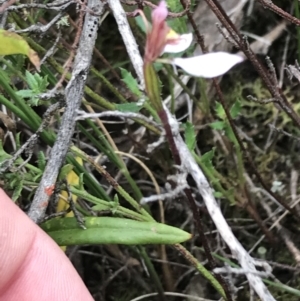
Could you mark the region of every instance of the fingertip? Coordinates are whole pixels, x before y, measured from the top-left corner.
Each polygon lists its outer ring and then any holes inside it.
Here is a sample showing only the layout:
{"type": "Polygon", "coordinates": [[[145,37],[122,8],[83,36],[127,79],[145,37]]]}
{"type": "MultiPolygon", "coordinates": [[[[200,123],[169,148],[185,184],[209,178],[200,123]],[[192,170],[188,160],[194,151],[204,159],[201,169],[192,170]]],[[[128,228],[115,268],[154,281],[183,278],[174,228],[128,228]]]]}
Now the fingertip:
{"type": "Polygon", "coordinates": [[[27,215],[15,205],[2,189],[0,189],[0,269],[1,273],[0,282],[0,301],[14,300],[31,301],[46,301],[77,300],[92,301],[93,299],[69,260],[54,241],[48,235],[29,219],[27,215]]]}
{"type": "Polygon", "coordinates": [[[11,200],[1,188],[0,190],[0,240],[1,244],[0,253],[0,268],[1,274],[0,289],[0,293],[8,286],[16,272],[22,264],[26,257],[34,240],[36,233],[36,227],[16,205],[11,200]]]}

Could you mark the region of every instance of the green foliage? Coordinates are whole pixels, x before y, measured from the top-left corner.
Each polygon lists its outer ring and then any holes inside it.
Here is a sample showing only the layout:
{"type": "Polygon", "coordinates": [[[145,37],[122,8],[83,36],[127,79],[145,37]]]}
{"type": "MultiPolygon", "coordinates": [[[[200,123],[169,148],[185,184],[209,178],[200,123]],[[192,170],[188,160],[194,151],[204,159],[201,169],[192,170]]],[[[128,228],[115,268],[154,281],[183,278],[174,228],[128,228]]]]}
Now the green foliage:
{"type": "Polygon", "coordinates": [[[65,16],[61,18],[56,24],[57,28],[60,28],[64,26],[67,27],[71,26],[70,25],[68,18],[70,17],[67,16],[65,16]]]}
{"type": "Polygon", "coordinates": [[[187,122],[184,124],[185,134],[185,141],[189,150],[193,152],[196,146],[196,135],[193,124],[189,123],[191,122],[187,122]]]}
{"type": "Polygon", "coordinates": [[[215,148],[212,148],[212,149],[201,156],[201,160],[207,167],[211,167],[213,166],[211,162],[215,154],[215,148]]]}
{"type": "Polygon", "coordinates": [[[48,82],[47,75],[43,77],[38,74],[39,73],[32,74],[26,70],[26,82],[28,86],[31,89],[26,89],[17,91],[16,94],[21,97],[24,98],[29,98],[28,103],[30,105],[35,106],[39,104],[39,99],[38,95],[41,93],[45,92],[47,87],[49,83],[48,82]]]}
{"type": "Polygon", "coordinates": [[[121,112],[130,112],[135,113],[139,112],[142,108],[142,106],[137,103],[125,103],[123,104],[116,104],[116,110],[120,111],[121,112]]]}
{"type": "Polygon", "coordinates": [[[122,80],[127,86],[132,93],[137,96],[140,97],[142,96],[142,94],[139,88],[139,86],[136,80],[132,75],[132,74],[125,69],[124,68],[120,68],[121,72],[122,80]]]}
{"type": "MultiPolygon", "coordinates": [[[[182,34],[187,32],[188,30],[187,24],[188,24],[186,15],[182,17],[173,18],[169,20],[168,19],[168,23],[171,28],[177,32],[182,34]]],[[[180,1],[174,0],[167,0],[168,7],[171,12],[174,13],[182,12],[183,10],[182,3],[181,5],[180,1]]],[[[191,1],[191,6],[193,7],[195,1],[191,1]]]]}
{"type": "Polygon", "coordinates": [[[58,177],[59,180],[61,180],[65,179],[68,174],[73,170],[74,166],[70,164],[68,164],[64,165],[61,169],[58,177]]]}
{"type": "Polygon", "coordinates": [[[19,198],[23,189],[24,182],[23,179],[20,179],[20,180],[16,182],[16,185],[13,191],[12,200],[15,201],[19,198]]]}
{"type": "MultiPolygon", "coordinates": [[[[224,109],[220,103],[216,103],[216,105],[215,110],[218,117],[223,120],[218,120],[211,123],[210,124],[211,128],[215,129],[216,130],[223,130],[228,138],[233,142],[235,143],[236,139],[231,127],[227,119],[226,114],[224,109]]],[[[239,114],[241,111],[241,105],[240,101],[235,101],[230,110],[230,114],[232,119],[236,118],[239,114]]]]}
{"type": "Polygon", "coordinates": [[[236,100],[232,106],[230,110],[230,114],[233,119],[237,117],[240,114],[241,110],[241,102],[238,100],[236,100]]]}
{"type": "Polygon", "coordinates": [[[2,163],[6,160],[10,159],[12,156],[6,153],[3,148],[3,144],[1,140],[0,141],[0,167],[2,163]]]}
{"type": "Polygon", "coordinates": [[[223,130],[225,126],[225,125],[224,121],[215,121],[211,123],[210,124],[211,128],[217,130],[223,130]]]}
{"type": "Polygon", "coordinates": [[[130,245],[153,244],[173,244],[185,241],[191,238],[192,235],[178,228],[172,227],[167,225],[154,222],[144,222],[121,218],[109,217],[87,217],[84,219],[86,229],[84,230],[80,228],[76,219],[74,218],[53,219],[43,224],[42,227],[59,245],[64,246],[88,244],[121,244],[130,245]]]}
{"type": "MultiPolygon", "coordinates": [[[[136,23],[140,29],[145,35],[147,31],[146,30],[146,26],[143,19],[139,14],[138,16],[134,18],[136,23]]],[[[151,26],[150,22],[149,25],[150,26],[151,26]]]]}
{"type": "Polygon", "coordinates": [[[40,151],[38,154],[38,158],[37,163],[38,167],[40,170],[44,170],[46,165],[46,160],[44,152],[40,151]]]}

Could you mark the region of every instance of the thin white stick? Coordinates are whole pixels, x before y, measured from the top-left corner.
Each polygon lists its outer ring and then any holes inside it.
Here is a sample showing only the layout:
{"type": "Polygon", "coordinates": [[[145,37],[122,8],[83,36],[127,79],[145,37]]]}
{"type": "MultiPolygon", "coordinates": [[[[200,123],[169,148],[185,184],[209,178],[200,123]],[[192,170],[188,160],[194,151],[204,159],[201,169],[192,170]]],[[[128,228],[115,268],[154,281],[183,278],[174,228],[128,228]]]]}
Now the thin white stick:
{"type": "Polygon", "coordinates": [[[144,91],[145,85],[144,86],[143,65],[143,60],[138,49],[138,46],[130,28],[127,18],[126,14],[119,0],[108,0],[109,6],[113,13],[115,19],[118,25],[119,32],[120,32],[124,43],[126,48],[132,64],[139,79],[141,87],[144,91]]]}
{"type": "Polygon", "coordinates": [[[274,297],[270,293],[260,277],[257,276],[258,272],[255,267],[255,261],[246,251],[234,235],[231,229],[227,223],[213,195],[213,191],[202,171],[197,164],[179,133],[179,125],[176,119],[171,114],[168,109],[164,106],[165,111],[167,112],[169,123],[171,127],[176,146],[178,150],[182,165],[181,168],[193,177],[197,186],[198,190],[202,197],[209,213],[213,221],[221,236],[230,249],[233,256],[237,259],[243,270],[249,271],[246,275],[250,285],[255,291],[262,301],[275,301],[274,297]]]}

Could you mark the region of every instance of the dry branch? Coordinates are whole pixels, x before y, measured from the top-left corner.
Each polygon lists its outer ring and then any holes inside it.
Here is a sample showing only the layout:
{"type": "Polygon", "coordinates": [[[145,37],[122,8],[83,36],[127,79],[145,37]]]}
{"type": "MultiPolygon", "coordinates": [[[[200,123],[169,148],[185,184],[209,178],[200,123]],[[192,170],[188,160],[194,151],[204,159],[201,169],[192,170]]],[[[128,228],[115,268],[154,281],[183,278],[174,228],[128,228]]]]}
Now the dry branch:
{"type": "Polygon", "coordinates": [[[104,4],[98,0],[88,0],[88,7],[97,14],[97,16],[87,13],[85,19],[77,53],[75,59],[74,66],[71,79],[68,84],[65,91],[66,103],[66,107],[62,119],[60,128],[58,133],[57,138],[51,151],[49,159],[38,188],[36,192],[28,214],[31,219],[35,222],[38,222],[43,217],[49,201],[49,190],[55,185],[60,168],[64,161],[74,132],[76,120],[77,111],[80,107],[84,88],[89,70],[91,62],[93,50],[97,36],[99,16],[103,11],[104,4]]]}
{"type": "Polygon", "coordinates": [[[110,7],[114,15],[116,21],[118,25],[119,31],[121,35],[131,62],[139,79],[141,87],[144,90],[143,64],[143,60],[141,56],[135,39],[129,25],[126,14],[119,0],[108,0],[109,7],[110,7]]]}

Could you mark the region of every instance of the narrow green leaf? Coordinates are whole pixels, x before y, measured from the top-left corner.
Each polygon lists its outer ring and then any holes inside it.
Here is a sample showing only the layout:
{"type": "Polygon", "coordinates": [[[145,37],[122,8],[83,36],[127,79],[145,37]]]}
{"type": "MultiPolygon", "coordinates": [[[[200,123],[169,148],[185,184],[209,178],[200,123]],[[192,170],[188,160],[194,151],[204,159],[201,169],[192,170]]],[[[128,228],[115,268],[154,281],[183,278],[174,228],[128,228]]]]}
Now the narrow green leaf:
{"type": "Polygon", "coordinates": [[[86,230],[80,228],[76,219],[72,217],[73,218],[65,218],[53,219],[46,222],[41,226],[58,244],[67,246],[71,245],[94,244],[119,244],[132,245],[155,244],[172,244],[184,242],[192,237],[192,235],[178,228],[155,222],[144,222],[121,218],[107,217],[84,217],[86,230]]]}
{"type": "Polygon", "coordinates": [[[224,110],[221,104],[217,102],[215,108],[216,113],[219,118],[223,120],[225,119],[226,115],[224,110]]]}
{"type": "Polygon", "coordinates": [[[215,191],[213,194],[215,198],[222,198],[223,197],[223,193],[218,191],[215,191]]]}
{"type": "Polygon", "coordinates": [[[31,74],[27,69],[25,74],[27,83],[32,90],[37,91],[38,89],[38,82],[33,74],[31,74]]]}
{"type": "MultiPolygon", "coordinates": [[[[143,33],[146,33],[147,29],[146,30],[146,26],[143,19],[139,14],[138,16],[134,18],[135,21],[138,26],[143,33]]],[[[149,26],[151,26],[150,23],[149,26]]]]}
{"type": "Polygon", "coordinates": [[[11,158],[12,156],[5,152],[5,150],[3,148],[2,140],[0,140],[0,163],[1,163],[6,160],[11,158]]]}
{"type": "Polygon", "coordinates": [[[241,110],[241,104],[239,100],[237,100],[233,105],[230,110],[231,117],[233,118],[237,117],[241,110]]]}
{"type": "Polygon", "coordinates": [[[21,181],[18,181],[13,193],[12,198],[12,199],[14,202],[17,201],[17,200],[20,196],[23,189],[23,180],[19,180],[21,181]]]}
{"type": "Polygon", "coordinates": [[[38,162],[37,160],[38,167],[40,170],[44,170],[46,165],[46,160],[44,152],[40,151],[38,154],[38,162]]]}
{"type": "Polygon", "coordinates": [[[140,111],[142,107],[143,106],[136,104],[138,103],[124,103],[122,104],[115,104],[116,108],[116,110],[120,111],[121,112],[130,112],[135,113],[140,111]]]}
{"type": "Polygon", "coordinates": [[[109,205],[103,204],[99,204],[92,207],[93,212],[94,211],[98,211],[111,210],[111,207],[109,205]]]}
{"type": "Polygon", "coordinates": [[[185,128],[185,141],[187,145],[189,150],[192,151],[195,149],[196,145],[196,135],[193,124],[189,122],[186,122],[184,126],[185,128]]]}
{"type": "Polygon", "coordinates": [[[16,91],[16,94],[21,97],[24,98],[29,98],[33,96],[34,96],[35,92],[34,94],[33,90],[26,89],[24,90],[20,90],[16,91]]]}
{"type": "MultiPolygon", "coordinates": [[[[168,23],[171,28],[175,31],[179,33],[185,33],[188,31],[187,26],[188,22],[187,21],[187,17],[185,16],[181,17],[173,18],[169,20],[168,19],[168,23]]],[[[172,13],[177,13],[182,11],[182,6],[180,2],[176,0],[168,0],[167,3],[169,8],[172,13]]]]}
{"type": "Polygon", "coordinates": [[[201,161],[204,163],[209,162],[213,159],[214,155],[215,148],[213,148],[213,149],[207,152],[201,156],[201,161]]]}
{"type": "Polygon", "coordinates": [[[20,138],[21,132],[18,132],[16,135],[16,139],[15,137],[16,141],[16,147],[18,150],[21,146],[20,138]]]}
{"type": "Polygon", "coordinates": [[[212,129],[219,130],[223,130],[225,126],[225,125],[224,121],[216,121],[214,122],[213,122],[209,124],[212,129]]]}
{"type": "Polygon", "coordinates": [[[225,133],[225,134],[228,138],[228,139],[234,143],[236,142],[236,138],[232,129],[230,126],[229,122],[226,122],[225,129],[224,127],[225,133]]]}
{"type": "Polygon", "coordinates": [[[124,68],[120,68],[122,77],[122,81],[125,83],[132,93],[138,96],[141,96],[142,94],[139,88],[138,84],[136,80],[132,75],[132,74],[125,69],[124,68]]]}
{"type": "Polygon", "coordinates": [[[58,177],[59,180],[62,180],[66,178],[66,177],[69,173],[70,172],[73,170],[74,166],[70,164],[68,164],[64,165],[61,169],[58,177]]]}

